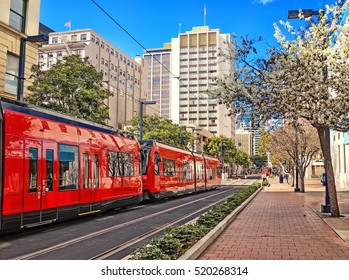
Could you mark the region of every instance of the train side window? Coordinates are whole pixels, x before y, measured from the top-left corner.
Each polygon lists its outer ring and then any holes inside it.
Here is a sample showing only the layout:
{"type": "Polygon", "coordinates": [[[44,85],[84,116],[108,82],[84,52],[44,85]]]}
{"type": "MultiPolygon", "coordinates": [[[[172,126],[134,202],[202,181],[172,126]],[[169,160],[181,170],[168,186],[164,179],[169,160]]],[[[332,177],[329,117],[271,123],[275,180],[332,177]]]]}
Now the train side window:
{"type": "Polygon", "coordinates": [[[79,168],[78,161],[78,147],[73,146],[69,145],[61,144],[59,146],[59,190],[78,190],[78,182],[79,178],[78,173],[79,168]]]}
{"type": "Polygon", "coordinates": [[[84,189],[88,189],[89,187],[89,155],[85,153],[84,155],[83,153],[83,187],[84,189]]]}
{"type": "Polygon", "coordinates": [[[216,174],[219,178],[221,175],[221,168],[220,167],[216,167],[216,174]]]}
{"type": "Polygon", "coordinates": [[[134,161],[133,154],[129,153],[119,153],[119,161],[121,173],[122,176],[133,176],[134,174],[134,161]]]}
{"type": "Polygon", "coordinates": [[[213,173],[213,168],[211,167],[209,167],[209,179],[215,179],[214,172],[213,173]]]}
{"type": "Polygon", "coordinates": [[[99,186],[99,159],[98,155],[94,155],[93,162],[93,188],[98,188],[99,186]]]}
{"type": "Polygon", "coordinates": [[[203,179],[204,177],[204,171],[203,167],[204,168],[202,163],[197,163],[196,165],[197,175],[197,179],[203,179]]]}
{"type": "Polygon", "coordinates": [[[184,175],[183,164],[181,163],[179,163],[177,168],[178,176],[178,180],[179,182],[183,182],[185,181],[184,179],[184,175]]]}
{"type": "Polygon", "coordinates": [[[175,161],[170,159],[165,159],[163,160],[164,166],[163,164],[164,172],[164,176],[175,176],[176,171],[175,168],[175,161]]]}
{"type": "Polygon", "coordinates": [[[119,162],[118,159],[118,152],[110,151],[108,151],[108,176],[111,177],[115,177],[120,176],[119,162]]]}
{"type": "Polygon", "coordinates": [[[29,192],[35,192],[37,191],[38,173],[38,149],[36,148],[29,148],[29,192]]]}
{"type": "Polygon", "coordinates": [[[160,175],[160,165],[161,159],[159,154],[157,153],[155,153],[154,168],[154,175],[160,175]]]}
{"type": "Polygon", "coordinates": [[[46,191],[53,191],[53,184],[54,166],[54,150],[50,149],[47,149],[46,152],[46,191]]]}
{"type": "Polygon", "coordinates": [[[184,167],[183,166],[184,180],[187,181],[191,181],[192,179],[192,174],[191,169],[189,164],[185,162],[183,165],[184,167]]]}

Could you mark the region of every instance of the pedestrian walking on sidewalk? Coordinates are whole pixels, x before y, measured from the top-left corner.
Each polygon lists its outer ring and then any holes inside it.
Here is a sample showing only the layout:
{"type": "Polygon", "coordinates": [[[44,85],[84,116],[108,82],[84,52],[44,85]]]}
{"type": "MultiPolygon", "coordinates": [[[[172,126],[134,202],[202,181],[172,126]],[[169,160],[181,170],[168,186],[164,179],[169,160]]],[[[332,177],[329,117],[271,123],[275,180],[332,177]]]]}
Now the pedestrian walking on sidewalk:
{"type": "Polygon", "coordinates": [[[261,177],[264,182],[266,179],[266,174],[264,173],[262,173],[261,177]]]}
{"type": "Polygon", "coordinates": [[[285,172],[285,178],[287,185],[289,182],[289,174],[286,170],[285,172]]]}

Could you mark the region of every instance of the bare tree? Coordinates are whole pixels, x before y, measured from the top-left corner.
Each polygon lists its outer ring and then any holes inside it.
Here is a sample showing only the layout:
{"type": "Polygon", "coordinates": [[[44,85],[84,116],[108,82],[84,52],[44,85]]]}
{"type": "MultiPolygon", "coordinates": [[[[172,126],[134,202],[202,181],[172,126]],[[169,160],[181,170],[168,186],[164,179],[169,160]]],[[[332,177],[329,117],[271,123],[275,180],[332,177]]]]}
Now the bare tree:
{"type": "Polygon", "coordinates": [[[261,146],[262,151],[267,149],[271,154],[273,159],[278,161],[281,165],[283,161],[288,160],[292,165],[297,167],[298,169],[300,181],[300,191],[305,193],[305,185],[304,181],[306,170],[314,156],[320,150],[320,145],[317,130],[304,120],[299,120],[297,124],[294,123],[290,124],[285,123],[282,127],[275,128],[269,132],[267,137],[261,142],[262,148],[261,146]]]}

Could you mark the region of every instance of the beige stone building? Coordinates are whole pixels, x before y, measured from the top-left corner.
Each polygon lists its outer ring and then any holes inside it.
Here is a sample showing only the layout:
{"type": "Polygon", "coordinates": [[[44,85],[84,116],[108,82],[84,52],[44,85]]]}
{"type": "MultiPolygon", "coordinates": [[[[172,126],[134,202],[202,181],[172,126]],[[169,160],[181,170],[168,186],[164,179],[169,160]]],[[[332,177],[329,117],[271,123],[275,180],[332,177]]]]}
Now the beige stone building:
{"type": "MultiPolygon", "coordinates": [[[[97,33],[91,29],[84,29],[80,30],[74,30],[62,32],[53,32],[49,33],[49,43],[39,48],[39,64],[41,69],[45,70],[50,68],[66,55],[77,54],[83,57],[87,57],[91,64],[99,71],[103,74],[103,79],[106,87],[114,94],[105,101],[109,107],[110,120],[108,124],[116,128],[122,129],[129,121],[133,116],[139,112],[140,102],[146,100],[147,80],[147,72],[143,70],[146,66],[144,60],[140,58],[133,59],[119,49],[97,33]]],[[[143,109],[146,110],[149,104],[143,109]]]]}
{"type": "Polygon", "coordinates": [[[242,150],[244,152],[250,156],[253,156],[253,134],[249,131],[238,129],[237,131],[236,129],[235,139],[235,143],[238,149],[242,150]]]}
{"type": "MultiPolygon", "coordinates": [[[[20,39],[38,35],[39,29],[40,0],[34,0],[30,1],[22,0],[0,0],[0,95],[8,98],[15,99],[17,98],[18,81],[19,73],[20,49],[20,39]]],[[[37,63],[37,43],[28,42],[26,44],[26,49],[24,75],[24,94],[27,94],[27,87],[30,82],[29,80],[30,70],[32,65],[37,63]]]]}

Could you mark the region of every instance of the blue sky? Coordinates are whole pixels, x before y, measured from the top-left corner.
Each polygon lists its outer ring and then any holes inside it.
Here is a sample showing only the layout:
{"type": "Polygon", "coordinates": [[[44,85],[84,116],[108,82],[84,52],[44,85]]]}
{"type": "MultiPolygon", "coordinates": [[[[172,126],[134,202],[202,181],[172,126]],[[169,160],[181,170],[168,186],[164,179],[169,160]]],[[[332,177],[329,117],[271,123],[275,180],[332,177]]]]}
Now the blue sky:
{"type": "MultiPolygon", "coordinates": [[[[190,31],[192,27],[204,25],[204,6],[206,6],[206,24],[211,28],[219,28],[222,33],[235,33],[239,37],[247,34],[251,37],[263,36],[265,43],[275,44],[273,23],[277,23],[281,20],[286,21],[288,10],[307,9],[317,10],[323,8],[325,4],[333,4],[336,0],[211,0],[189,0],[155,1],[133,0],[124,1],[106,0],[93,0],[100,6],[147,49],[162,47],[164,43],[170,42],[171,38],[177,37],[179,30],[183,32],[190,31]]],[[[44,24],[56,31],[66,31],[65,23],[71,20],[72,30],[90,28],[94,30],[125,53],[132,57],[138,54],[143,54],[142,48],[136,43],[116,24],[109,18],[90,0],[62,0],[58,1],[46,0],[41,0],[41,12],[40,21],[44,24]]],[[[298,20],[292,20],[292,25],[303,24],[298,20]]]]}

